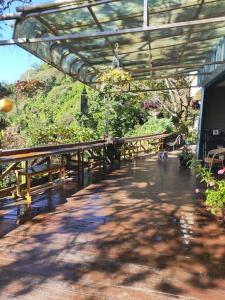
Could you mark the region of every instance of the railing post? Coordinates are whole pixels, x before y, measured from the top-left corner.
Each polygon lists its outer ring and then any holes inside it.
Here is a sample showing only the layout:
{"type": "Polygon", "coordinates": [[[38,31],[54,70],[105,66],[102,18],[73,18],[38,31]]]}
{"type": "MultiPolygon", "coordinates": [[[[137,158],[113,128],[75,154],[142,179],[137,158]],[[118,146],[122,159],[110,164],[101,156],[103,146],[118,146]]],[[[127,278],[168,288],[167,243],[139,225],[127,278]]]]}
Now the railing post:
{"type": "Polygon", "coordinates": [[[80,184],[80,173],[81,163],[81,159],[80,150],[78,150],[77,155],[77,165],[78,163],[77,168],[77,175],[78,187],[80,184]]]}

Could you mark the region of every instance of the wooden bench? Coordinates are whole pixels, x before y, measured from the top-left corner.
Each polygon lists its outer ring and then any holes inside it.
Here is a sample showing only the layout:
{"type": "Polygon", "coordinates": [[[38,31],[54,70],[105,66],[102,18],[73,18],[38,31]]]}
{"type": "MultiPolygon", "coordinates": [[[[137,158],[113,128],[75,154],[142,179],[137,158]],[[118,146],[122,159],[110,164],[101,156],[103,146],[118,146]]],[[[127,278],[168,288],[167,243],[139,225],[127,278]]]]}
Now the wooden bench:
{"type": "Polygon", "coordinates": [[[48,174],[49,176],[49,182],[52,183],[52,174],[57,173],[59,173],[59,185],[62,186],[62,177],[65,177],[65,170],[64,166],[55,164],[41,164],[43,165],[32,166],[34,167],[29,167],[25,169],[16,170],[17,184],[17,196],[21,196],[21,179],[23,175],[26,179],[26,199],[29,204],[32,200],[31,195],[31,187],[30,180],[31,182],[31,177],[35,176],[48,174]]]}

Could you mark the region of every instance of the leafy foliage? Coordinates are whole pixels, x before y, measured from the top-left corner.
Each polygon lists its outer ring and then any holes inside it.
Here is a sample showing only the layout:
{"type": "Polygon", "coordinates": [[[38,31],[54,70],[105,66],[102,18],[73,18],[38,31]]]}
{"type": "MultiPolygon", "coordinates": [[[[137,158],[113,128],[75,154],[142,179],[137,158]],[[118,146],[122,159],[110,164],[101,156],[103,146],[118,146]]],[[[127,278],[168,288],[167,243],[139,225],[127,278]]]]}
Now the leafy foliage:
{"type": "Polygon", "coordinates": [[[222,210],[222,213],[225,207],[225,181],[223,180],[216,180],[215,185],[213,188],[208,188],[206,191],[206,205],[210,207],[212,215],[213,214],[217,214],[215,213],[219,210],[222,210]]]}
{"type": "Polygon", "coordinates": [[[3,86],[0,82],[0,98],[2,98],[9,95],[10,93],[9,89],[5,86],[3,86]]]}
{"type": "Polygon", "coordinates": [[[16,110],[7,117],[11,125],[6,130],[4,136],[4,144],[9,147],[10,143],[19,147],[39,145],[53,143],[62,143],[82,141],[101,138],[105,135],[106,117],[106,112],[108,112],[109,124],[109,133],[113,136],[123,136],[137,125],[142,124],[146,121],[148,114],[143,108],[139,98],[135,95],[127,94],[120,95],[116,94],[104,96],[99,92],[87,87],[88,101],[89,105],[87,114],[80,113],[80,97],[84,86],[79,82],[75,82],[69,77],[64,75],[50,66],[44,65],[39,66],[29,70],[29,77],[26,73],[20,82],[11,88],[14,95],[13,97],[16,101],[16,110]],[[13,136],[15,140],[13,144],[10,136],[13,136]],[[43,85],[41,78],[45,78],[43,85]],[[28,76],[30,80],[25,80],[28,76]]]}
{"type": "Polygon", "coordinates": [[[158,119],[151,117],[149,117],[147,121],[142,125],[138,125],[131,131],[127,133],[127,136],[139,136],[157,133],[168,132],[172,132],[173,130],[173,124],[171,120],[166,118],[158,119]]]}
{"type": "Polygon", "coordinates": [[[191,82],[190,78],[182,77],[176,78],[163,79],[151,81],[146,80],[145,82],[136,82],[137,90],[141,87],[144,89],[162,90],[160,91],[156,91],[145,94],[145,98],[143,102],[147,109],[149,105],[155,112],[157,110],[159,114],[161,114],[166,118],[171,118],[178,132],[183,133],[187,136],[193,127],[194,122],[198,114],[199,103],[196,103],[190,96],[190,92],[191,82]]]}
{"type": "MultiPolygon", "coordinates": [[[[87,87],[88,103],[87,111],[84,115],[80,110],[80,99],[83,88],[83,84],[79,82],[74,82],[70,77],[66,76],[57,70],[45,64],[34,67],[26,72],[18,83],[7,88],[13,94],[9,97],[14,98],[16,109],[6,117],[10,125],[9,125],[4,133],[4,145],[8,147],[11,145],[18,147],[31,146],[52,143],[63,143],[81,141],[102,138],[106,132],[106,119],[108,119],[108,129],[110,136],[134,136],[164,132],[171,132],[177,126],[174,115],[165,109],[163,105],[172,102],[168,93],[147,93],[142,94],[124,93],[110,93],[111,87],[116,85],[122,86],[124,78],[126,82],[130,80],[130,75],[120,69],[111,69],[103,75],[107,87],[104,91],[104,95],[98,91],[87,87]],[[150,101],[151,106],[147,108],[143,105],[144,101],[150,101]]],[[[154,83],[148,82],[156,87],[164,87],[164,83],[158,81],[154,83]]],[[[140,84],[139,82],[134,82],[132,84],[140,84]]]]}
{"type": "Polygon", "coordinates": [[[92,129],[96,128],[96,138],[102,137],[105,133],[106,121],[106,114],[108,114],[109,124],[109,134],[112,136],[122,137],[128,132],[133,129],[136,125],[144,123],[147,117],[147,113],[142,109],[141,104],[138,98],[133,95],[129,94],[124,94],[118,95],[116,94],[112,96],[105,95],[105,96],[98,92],[89,90],[89,105],[88,114],[84,115],[78,114],[77,118],[80,120],[80,124],[87,127],[92,129]]]}

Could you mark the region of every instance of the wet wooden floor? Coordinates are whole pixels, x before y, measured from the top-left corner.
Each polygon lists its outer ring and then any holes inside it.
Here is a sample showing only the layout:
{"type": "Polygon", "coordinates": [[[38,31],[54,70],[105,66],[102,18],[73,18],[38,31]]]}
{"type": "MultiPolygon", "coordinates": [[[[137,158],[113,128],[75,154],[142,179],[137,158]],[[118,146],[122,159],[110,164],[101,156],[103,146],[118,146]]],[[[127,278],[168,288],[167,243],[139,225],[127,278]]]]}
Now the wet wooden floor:
{"type": "MultiPolygon", "coordinates": [[[[12,212],[10,218],[10,208],[0,210],[2,217],[0,224],[0,231],[2,235],[0,247],[0,299],[39,299],[43,300],[74,299],[86,300],[103,299],[160,299],[225,299],[225,243],[224,226],[214,219],[199,206],[195,194],[195,180],[189,170],[181,169],[176,157],[171,156],[166,162],[158,162],[152,158],[144,158],[125,164],[118,170],[113,172],[104,180],[98,183],[92,184],[77,193],[72,183],[65,184],[64,191],[50,191],[44,198],[40,197],[32,207],[41,210],[37,216],[23,224],[15,226],[15,219],[12,212]],[[47,206],[51,212],[44,213],[47,206]]],[[[18,205],[17,212],[22,209],[18,205]]]]}

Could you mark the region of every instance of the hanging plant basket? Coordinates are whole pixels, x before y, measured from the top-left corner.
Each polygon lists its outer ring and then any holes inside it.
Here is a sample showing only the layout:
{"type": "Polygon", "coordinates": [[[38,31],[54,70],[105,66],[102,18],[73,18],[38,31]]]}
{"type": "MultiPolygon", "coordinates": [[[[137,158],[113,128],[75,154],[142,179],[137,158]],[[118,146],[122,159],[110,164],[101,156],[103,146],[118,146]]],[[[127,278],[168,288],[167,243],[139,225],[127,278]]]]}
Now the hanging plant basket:
{"type": "Polygon", "coordinates": [[[131,81],[132,79],[131,75],[126,71],[121,68],[111,68],[100,75],[99,74],[98,79],[102,84],[104,89],[108,87],[114,86],[118,86],[122,87],[131,81]]]}

